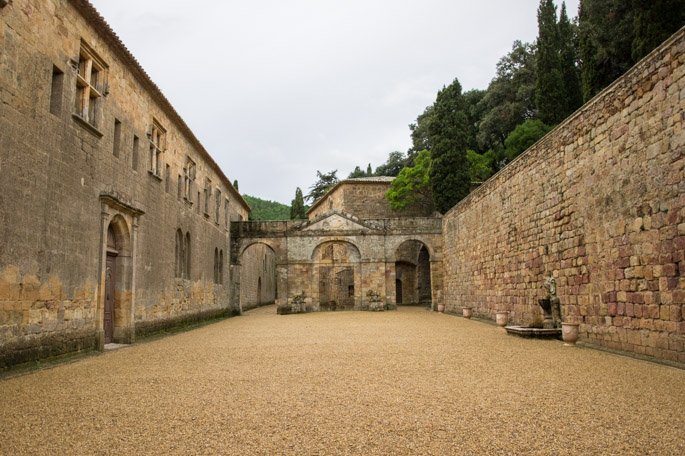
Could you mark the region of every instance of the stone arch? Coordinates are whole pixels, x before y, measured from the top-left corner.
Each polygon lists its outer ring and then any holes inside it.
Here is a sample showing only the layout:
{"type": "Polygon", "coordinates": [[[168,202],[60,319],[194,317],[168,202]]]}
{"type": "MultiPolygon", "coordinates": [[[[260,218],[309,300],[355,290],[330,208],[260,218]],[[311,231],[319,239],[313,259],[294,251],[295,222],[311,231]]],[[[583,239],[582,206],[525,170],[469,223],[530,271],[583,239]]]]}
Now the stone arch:
{"type": "Polygon", "coordinates": [[[275,303],[277,295],[277,254],[269,244],[262,242],[253,242],[246,246],[240,254],[238,263],[240,267],[239,295],[240,307],[244,310],[275,303]]]}
{"type": "Polygon", "coordinates": [[[313,273],[312,282],[312,305],[320,310],[345,310],[360,309],[362,304],[361,287],[361,255],[358,247],[349,241],[341,240],[327,240],[319,244],[314,248],[311,256],[313,273]]]}
{"type": "Polygon", "coordinates": [[[131,235],[128,223],[121,214],[117,214],[107,223],[105,241],[104,295],[102,321],[105,343],[127,343],[132,341],[133,333],[132,329],[133,323],[132,319],[133,309],[133,265],[131,235]]]}
{"type": "Polygon", "coordinates": [[[237,258],[239,264],[240,259],[245,251],[252,246],[256,244],[260,244],[265,246],[269,248],[273,252],[277,259],[279,258],[278,252],[276,247],[270,242],[265,240],[250,240],[246,242],[239,248],[237,258]]]}
{"type": "Polygon", "coordinates": [[[431,267],[431,254],[428,245],[422,241],[415,239],[408,239],[400,243],[394,250],[395,272],[398,286],[401,286],[401,290],[396,290],[396,303],[407,305],[417,304],[430,306],[432,302],[431,267]]]}

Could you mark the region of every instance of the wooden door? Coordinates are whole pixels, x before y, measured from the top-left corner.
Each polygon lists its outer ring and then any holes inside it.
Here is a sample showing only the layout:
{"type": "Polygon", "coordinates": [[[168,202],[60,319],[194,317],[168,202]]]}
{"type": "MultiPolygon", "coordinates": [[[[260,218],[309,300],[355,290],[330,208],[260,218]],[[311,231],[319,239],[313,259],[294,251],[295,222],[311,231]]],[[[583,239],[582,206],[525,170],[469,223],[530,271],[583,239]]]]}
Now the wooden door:
{"type": "Polygon", "coordinates": [[[114,325],[114,304],[115,282],[115,277],[116,257],[112,255],[107,255],[106,266],[105,289],[104,320],[104,331],[105,343],[112,343],[114,325]]]}

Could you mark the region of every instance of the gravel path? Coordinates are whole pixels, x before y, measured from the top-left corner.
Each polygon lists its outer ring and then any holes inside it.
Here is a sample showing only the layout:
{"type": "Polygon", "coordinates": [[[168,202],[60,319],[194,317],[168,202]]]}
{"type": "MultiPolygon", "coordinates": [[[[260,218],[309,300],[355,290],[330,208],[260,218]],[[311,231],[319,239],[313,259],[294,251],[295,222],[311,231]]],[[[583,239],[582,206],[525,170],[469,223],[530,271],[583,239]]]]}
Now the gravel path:
{"type": "Polygon", "coordinates": [[[272,306],[175,336],[140,344],[25,375],[0,381],[0,453],[10,455],[90,455],[94,454],[159,455],[233,454],[238,455],[354,455],[551,454],[685,455],[685,371],[582,348],[564,347],[561,342],[525,340],[509,336],[494,326],[408,307],[395,312],[350,312],[276,316],[272,306]]]}

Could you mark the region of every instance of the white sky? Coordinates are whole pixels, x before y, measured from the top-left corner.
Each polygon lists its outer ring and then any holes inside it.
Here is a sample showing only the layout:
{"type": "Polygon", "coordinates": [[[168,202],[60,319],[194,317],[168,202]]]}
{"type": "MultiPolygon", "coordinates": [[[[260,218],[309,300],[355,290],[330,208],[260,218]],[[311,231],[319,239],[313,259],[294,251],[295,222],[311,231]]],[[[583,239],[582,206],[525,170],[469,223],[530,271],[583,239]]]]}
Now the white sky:
{"type": "MultiPolygon", "coordinates": [[[[231,180],[238,179],[241,193],[290,204],[299,185],[305,194],[316,179],[316,169],[325,172],[336,169],[342,179],[358,165],[364,169],[370,161],[374,170],[394,150],[405,152],[411,146],[409,125],[435,98],[438,91],[457,77],[465,91],[474,88],[485,89],[495,73],[496,62],[509,51],[514,40],[533,41],[537,35],[536,0],[244,0],[91,0],[231,180]]],[[[578,0],[566,1],[569,17],[577,16],[578,0]]]]}

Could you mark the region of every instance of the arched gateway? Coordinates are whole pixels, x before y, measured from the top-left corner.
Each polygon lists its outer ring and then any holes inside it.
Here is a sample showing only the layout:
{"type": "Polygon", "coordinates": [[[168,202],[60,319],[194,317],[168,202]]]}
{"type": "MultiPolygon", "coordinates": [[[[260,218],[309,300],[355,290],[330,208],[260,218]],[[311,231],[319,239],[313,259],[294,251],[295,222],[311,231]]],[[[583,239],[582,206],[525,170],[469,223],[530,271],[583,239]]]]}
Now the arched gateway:
{"type": "MultiPolygon", "coordinates": [[[[390,180],[374,181],[352,179],[337,185],[309,210],[310,221],[233,222],[231,226],[232,248],[231,261],[233,296],[239,298],[244,309],[246,305],[243,297],[253,285],[258,290],[258,279],[253,280],[250,271],[257,267],[251,262],[264,260],[244,256],[256,243],[267,247],[274,253],[274,273],[275,302],[280,314],[316,311],[361,310],[381,310],[395,308],[397,304],[418,304],[436,308],[442,297],[442,217],[430,217],[407,216],[391,218],[371,218],[374,207],[380,207],[379,212],[386,217],[391,213],[384,208],[387,204],[380,190],[375,193],[364,186],[368,181],[387,190],[390,180]],[[342,210],[349,206],[366,219],[342,210]],[[344,203],[347,189],[351,192],[352,203],[344,203]],[[372,192],[372,197],[364,198],[364,191],[372,192]]],[[[270,289],[262,276],[261,297],[270,289]]]]}

